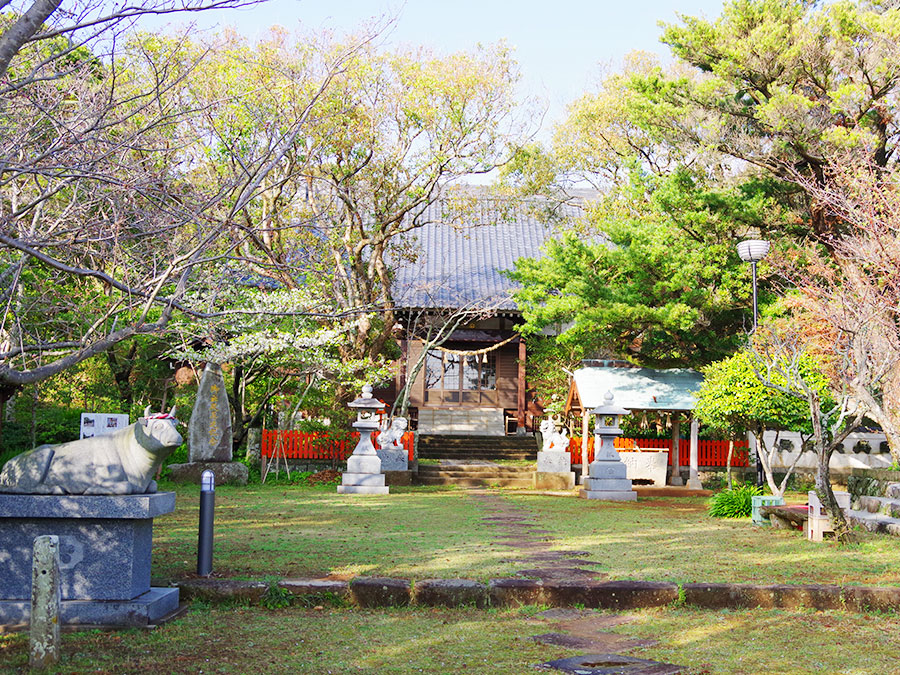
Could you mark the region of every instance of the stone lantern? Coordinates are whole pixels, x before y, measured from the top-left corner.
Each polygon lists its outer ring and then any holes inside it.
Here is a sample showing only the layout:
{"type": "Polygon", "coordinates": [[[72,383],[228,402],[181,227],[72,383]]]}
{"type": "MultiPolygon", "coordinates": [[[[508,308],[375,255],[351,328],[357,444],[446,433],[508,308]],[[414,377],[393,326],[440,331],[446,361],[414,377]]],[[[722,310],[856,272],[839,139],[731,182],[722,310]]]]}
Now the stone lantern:
{"type": "Polygon", "coordinates": [[[621,436],[620,421],[622,416],[630,414],[629,410],[614,405],[612,392],[607,392],[601,405],[592,411],[595,417],[595,435],[594,460],[590,463],[588,478],[584,481],[585,487],[580,493],[581,498],[618,501],[633,501],[637,499],[637,493],[633,490],[631,480],[627,478],[627,467],[621,460],[614,446],[615,437],[621,436]]]}
{"type": "Polygon", "coordinates": [[[380,428],[380,412],[386,407],[383,402],[373,397],[371,386],[366,384],[363,388],[362,395],[347,405],[351,408],[357,410],[357,419],[352,426],[360,432],[360,439],[352,454],[347,461],[347,471],[343,473],[342,484],[337,487],[337,492],[344,494],[388,494],[389,489],[385,484],[385,479],[381,471],[381,461],[377,454],[371,438],[373,432],[380,428]]]}

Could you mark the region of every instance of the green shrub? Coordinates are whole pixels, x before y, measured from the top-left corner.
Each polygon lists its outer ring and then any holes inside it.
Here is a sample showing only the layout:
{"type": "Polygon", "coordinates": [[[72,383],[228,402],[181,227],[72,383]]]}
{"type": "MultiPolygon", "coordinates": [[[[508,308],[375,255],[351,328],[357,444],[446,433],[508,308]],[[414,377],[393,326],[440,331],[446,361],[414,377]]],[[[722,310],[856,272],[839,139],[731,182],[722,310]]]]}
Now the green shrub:
{"type": "Polygon", "coordinates": [[[274,582],[269,584],[266,592],[261,599],[261,604],[264,608],[273,610],[282,609],[289,607],[293,604],[293,595],[286,589],[279,586],[274,582]]]}
{"type": "Polygon", "coordinates": [[[752,508],[752,496],[762,495],[762,488],[753,485],[745,484],[718,493],[711,497],[708,503],[709,516],[713,517],[734,518],[751,516],[752,508]]]}
{"type": "Polygon", "coordinates": [[[161,478],[166,480],[169,478],[171,471],[168,465],[184,463],[188,462],[189,454],[187,442],[184,442],[177,448],[163,461],[161,474],[161,478]]]}

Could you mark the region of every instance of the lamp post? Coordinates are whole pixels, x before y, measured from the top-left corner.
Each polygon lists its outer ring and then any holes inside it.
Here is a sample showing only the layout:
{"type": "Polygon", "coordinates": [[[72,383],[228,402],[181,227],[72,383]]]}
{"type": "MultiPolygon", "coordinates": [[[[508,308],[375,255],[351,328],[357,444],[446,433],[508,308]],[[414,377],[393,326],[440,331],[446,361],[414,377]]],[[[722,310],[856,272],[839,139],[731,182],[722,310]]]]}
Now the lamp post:
{"type": "Polygon", "coordinates": [[[757,271],[756,267],[757,263],[767,255],[770,247],[770,242],[763,240],[746,240],[737,244],[737,248],[738,254],[742,261],[751,263],[752,277],[753,321],[753,332],[755,332],[757,325],[758,308],[757,291],[757,271]]]}
{"type": "MultiPolygon", "coordinates": [[[[757,272],[756,268],[757,262],[763,259],[769,251],[770,243],[764,240],[751,239],[743,241],[737,244],[737,252],[742,261],[751,263],[752,277],[753,323],[752,332],[756,332],[758,321],[757,272]]],[[[762,463],[759,458],[759,439],[756,439],[757,447],[756,472],[756,484],[761,487],[764,483],[762,463]]]]}

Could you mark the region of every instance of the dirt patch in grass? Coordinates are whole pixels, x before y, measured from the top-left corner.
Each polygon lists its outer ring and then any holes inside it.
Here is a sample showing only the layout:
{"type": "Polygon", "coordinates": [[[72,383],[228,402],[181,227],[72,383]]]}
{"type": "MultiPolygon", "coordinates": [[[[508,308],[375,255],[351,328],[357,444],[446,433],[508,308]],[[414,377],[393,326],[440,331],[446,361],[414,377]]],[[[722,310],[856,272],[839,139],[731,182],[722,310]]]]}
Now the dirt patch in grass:
{"type": "Polygon", "coordinates": [[[327,469],[314,473],[307,478],[308,483],[311,485],[332,485],[335,483],[340,481],[342,475],[340,471],[333,469],[327,469]]]}
{"type": "Polygon", "coordinates": [[[642,507],[665,509],[670,512],[675,513],[695,514],[708,512],[705,500],[695,498],[690,500],[682,498],[681,499],[673,498],[645,498],[640,500],[642,507]]]}

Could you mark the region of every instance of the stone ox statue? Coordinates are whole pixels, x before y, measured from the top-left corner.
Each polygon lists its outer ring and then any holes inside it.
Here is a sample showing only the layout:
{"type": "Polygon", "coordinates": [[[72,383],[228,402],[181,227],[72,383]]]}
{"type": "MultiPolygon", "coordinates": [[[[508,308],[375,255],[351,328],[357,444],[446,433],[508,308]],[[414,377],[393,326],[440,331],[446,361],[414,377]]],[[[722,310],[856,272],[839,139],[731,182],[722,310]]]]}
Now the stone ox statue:
{"type": "Polygon", "coordinates": [[[113,495],[155,493],[158,487],[152,478],[162,461],[184,441],[176,428],[175,407],[170,412],[151,415],[149,405],[143,416],[134,424],[111,434],[92,437],[57,445],[44,445],[9,460],[0,474],[0,492],[32,494],[113,495]]]}

